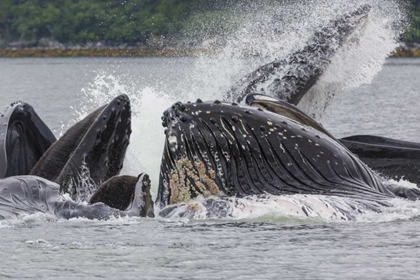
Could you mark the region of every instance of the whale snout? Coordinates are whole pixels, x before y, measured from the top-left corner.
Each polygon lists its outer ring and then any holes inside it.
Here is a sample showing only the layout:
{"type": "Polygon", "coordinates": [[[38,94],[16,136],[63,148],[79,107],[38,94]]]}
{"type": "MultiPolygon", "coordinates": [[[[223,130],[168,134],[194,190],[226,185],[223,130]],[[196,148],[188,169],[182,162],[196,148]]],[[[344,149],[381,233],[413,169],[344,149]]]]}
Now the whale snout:
{"type": "Polygon", "coordinates": [[[162,127],[167,128],[174,124],[178,122],[184,123],[185,122],[189,119],[187,112],[188,110],[186,105],[181,102],[176,102],[169,108],[163,112],[163,116],[161,117],[162,121],[162,127]]]}

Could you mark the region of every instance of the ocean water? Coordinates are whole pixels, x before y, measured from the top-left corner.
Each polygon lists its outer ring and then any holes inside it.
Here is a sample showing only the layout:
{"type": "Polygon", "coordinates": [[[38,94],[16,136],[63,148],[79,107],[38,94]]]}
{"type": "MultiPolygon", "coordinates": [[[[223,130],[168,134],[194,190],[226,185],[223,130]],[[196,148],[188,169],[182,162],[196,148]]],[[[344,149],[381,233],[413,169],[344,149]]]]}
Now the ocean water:
{"type": "MultiPolygon", "coordinates": [[[[217,50],[215,55],[184,58],[132,58],[0,59],[0,101],[4,108],[14,101],[23,100],[31,104],[58,137],[70,126],[94,109],[121,93],[129,95],[132,106],[132,136],[122,173],[136,175],[144,171],[151,175],[152,189],[156,193],[164,137],[160,118],[163,111],[175,101],[222,99],[224,92],[241,77],[262,64],[287,55],[301,47],[313,33],[330,20],[367,2],[373,7],[367,23],[355,41],[345,46],[322,77],[320,81],[335,85],[333,101],[325,112],[317,112],[323,124],[336,138],[359,134],[377,135],[419,142],[419,117],[420,59],[385,59],[396,46],[395,39],[401,33],[404,17],[394,0],[312,0],[297,3],[285,1],[281,7],[269,6],[266,1],[251,1],[245,6],[232,8],[232,28],[220,30],[217,24],[205,26],[197,36],[220,34],[206,41],[206,47],[217,50]]],[[[219,220],[155,219],[123,218],[106,221],[89,221],[81,219],[66,221],[42,214],[0,221],[0,279],[316,279],[417,279],[419,272],[420,236],[417,229],[420,223],[420,203],[395,200],[392,207],[383,208],[381,213],[361,213],[355,221],[336,221],[326,218],[305,218],[286,215],[277,209],[260,204],[250,205],[258,209],[234,218],[219,220]]],[[[402,180],[403,186],[411,184],[402,180]]]]}
{"type": "MultiPolygon", "coordinates": [[[[417,279],[419,270],[420,237],[418,233],[420,203],[397,202],[394,208],[384,209],[384,213],[363,215],[355,222],[337,222],[319,219],[304,219],[272,213],[242,219],[210,220],[117,219],[109,221],[61,220],[48,216],[38,215],[0,222],[0,279],[91,279],[96,278],[121,279],[328,279],[346,278],[351,279],[417,279]]],[[[84,113],[80,109],[95,105],[91,98],[104,98],[109,95],[91,94],[96,91],[109,94],[137,89],[142,100],[133,100],[133,106],[156,112],[143,113],[134,109],[139,118],[150,118],[143,122],[137,120],[133,123],[142,129],[133,133],[131,154],[138,149],[148,150],[148,158],[138,157],[138,165],[126,167],[134,170],[148,167],[152,173],[157,171],[163,145],[158,141],[148,142],[138,138],[156,131],[163,135],[159,117],[162,107],[175,100],[164,95],[169,89],[180,88],[177,84],[194,66],[197,60],[176,58],[154,59],[0,59],[0,91],[3,107],[16,100],[24,100],[33,105],[38,113],[57,135],[84,113]],[[153,117],[159,118],[155,127],[153,117]],[[160,86],[152,88],[152,84],[160,86]]],[[[414,141],[419,141],[420,122],[418,90],[420,86],[420,59],[389,59],[371,83],[339,94],[323,119],[323,125],[338,137],[359,134],[373,134],[414,141]]],[[[126,165],[134,165],[127,159],[126,165]]]]}

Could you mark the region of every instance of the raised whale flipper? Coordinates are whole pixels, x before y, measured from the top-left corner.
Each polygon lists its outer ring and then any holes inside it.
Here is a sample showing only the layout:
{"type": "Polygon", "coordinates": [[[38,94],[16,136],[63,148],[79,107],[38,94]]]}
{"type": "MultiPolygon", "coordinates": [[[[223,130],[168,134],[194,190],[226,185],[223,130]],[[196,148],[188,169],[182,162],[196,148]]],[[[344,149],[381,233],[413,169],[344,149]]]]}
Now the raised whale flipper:
{"type": "Polygon", "coordinates": [[[305,113],[292,104],[286,102],[266,95],[260,94],[250,94],[246,96],[245,101],[247,105],[254,107],[261,108],[288,118],[297,122],[301,124],[309,126],[325,134],[331,138],[335,139],[322,125],[310,117],[305,113]]]}
{"type": "Polygon", "coordinates": [[[412,142],[397,140],[383,137],[367,135],[359,135],[340,139],[339,141],[355,154],[371,168],[379,173],[386,178],[396,180],[405,179],[420,186],[420,144],[412,142]]]}
{"type": "Polygon", "coordinates": [[[30,175],[36,175],[58,183],[61,187],[61,192],[68,193],[75,200],[87,200],[89,195],[84,189],[79,187],[88,179],[91,179],[96,186],[115,175],[119,174],[122,167],[131,132],[131,111],[129,98],[125,95],[120,95],[107,105],[97,109],[81,121],[77,123],[72,127],[56,142],[50,147],[32,170],[30,175]],[[90,178],[83,178],[82,171],[87,169],[90,178]]]}
{"type": "Polygon", "coordinates": [[[141,174],[137,177],[125,175],[118,175],[111,178],[99,186],[98,190],[94,193],[89,202],[91,204],[101,202],[113,208],[125,211],[129,209],[130,212],[138,212],[141,217],[154,217],[154,205],[150,192],[150,180],[147,174],[141,174]],[[136,202],[136,191],[138,196],[136,202]]]}
{"type": "Polygon", "coordinates": [[[31,105],[22,101],[18,101],[11,104],[0,117],[0,178],[8,177],[18,175],[28,175],[32,169],[45,152],[56,140],[55,136],[42,120],[39,117],[31,105]]]}
{"type": "Polygon", "coordinates": [[[268,193],[275,195],[310,194],[348,197],[377,203],[397,196],[385,186],[383,180],[355,155],[337,141],[311,127],[299,123],[283,116],[257,108],[219,102],[203,102],[199,99],[196,103],[185,104],[177,103],[163,113],[166,138],[161,168],[157,202],[161,208],[173,204],[182,203],[199,196],[207,197],[220,195],[235,196],[243,196],[268,193]]]}
{"type": "Polygon", "coordinates": [[[140,212],[140,217],[147,217],[154,218],[154,203],[151,196],[150,192],[151,188],[151,182],[148,174],[142,173],[137,177],[137,183],[136,183],[134,196],[130,205],[125,209],[125,213],[130,216],[138,216],[140,212]]]}
{"type": "MultiPolygon", "coordinates": [[[[265,109],[271,112],[284,116],[320,131],[344,145],[349,150],[356,155],[371,168],[383,176],[384,178],[397,180],[404,179],[416,184],[420,186],[420,144],[412,142],[397,140],[378,136],[364,135],[353,136],[340,139],[336,139],[324,128],[318,123],[296,107],[286,102],[261,94],[251,94],[246,97],[246,103],[251,106],[265,109]]],[[[402,190],[397,193],[403,194],[402,190]]]]}
{"type": "Polygon", "coordinates": [[[289,57],[285,59],[276,60],[259,68],[236,83],[225,96],[225,100],[237,101],[240,102],[248,94],[258,92],[263,92],[268,95],[279,98],[292,104],[297,105],[302,98],[315,83],[327,67],[338,50],[364,20],[367,16],[371,8],[369,5],[365,5],[352,12],[332,21],[318,32],[309,40],[304,48],[294,53],[289,57]]]}

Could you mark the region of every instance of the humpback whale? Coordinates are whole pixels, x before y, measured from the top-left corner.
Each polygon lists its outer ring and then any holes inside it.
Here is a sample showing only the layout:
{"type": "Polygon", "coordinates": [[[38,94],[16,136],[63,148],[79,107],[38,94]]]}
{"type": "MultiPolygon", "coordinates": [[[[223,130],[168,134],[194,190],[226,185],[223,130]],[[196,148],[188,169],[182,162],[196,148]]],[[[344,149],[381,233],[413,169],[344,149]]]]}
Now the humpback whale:
{"type": "Polygon", "coordinates": [[[402,179],[407,180],[420,186],[420,144],[412,142],[393,139],[384,137],[368,135],[357,135],[343,138],[338,140],[343,144],[351,151],[357,155],[364,162],[371,168],[379,173],[384,177],[390,179],[398,180],[402,179]]]}
{"type": "MultiPolygon", "coordinates": [[[[332,21],[325,27],[311,38],[303,49],[296,52],[286,59],[274,61],[259,68],[235,84],[226,96],[226,99],[236,99],[240,102],[246,95],[248,99],[247,104],[253,101],[253,106],[259,106],[274,112],[281,109],[289,103],[297,106],[301,104],[302,99],[309,95],[311,90],[327,67],[336,53],[355,31],[363,26],[367,19],[371,7],[366,5],[336,20],[332,21]],[[264,96],[260,92],[266,95],[265,100],[255,100],[255,96],[264,96]],[[269,100],[269,97],[274,97],[286,102],[269,100]]],[[[398,180],[405,179],[420,186],[420,175],[418,171],[420,167],[420,145],[416,143],[369,135],[359,135],[342,138],[338,140],[371,168],[386,178],[398,180]]],[[[293,116],[304,124],[311,126],[334,138],[318,123],[314,122],[303,112],[297,108],[293,108],[293,116]]]]}
{"type": "Polygon", "coordinates": [[[343,45],[347,41],[351,38],[355,31],[361,29],[366,22],[368,14],[371,8],[369,5],[365,5],[352,12],[333,20],[326,26],[312,36],[309,40],[304,48],[293,53],[288,58],[278,59],[259,68],[234,84],[225,96],[224,100],[228,100],[240,102],[248,94],[259,92],[278,98],[292,104],[297,105],[313,86],[324,72],[337,52],[343,45]]]}
{"type": "Polygon", "coordinates": [[[240,197],[250,195],[268,194],[279,195],[307,194],[348,197],[365,201],[368,208],[369,202],[384,203],[391,198],[400,197],[415,200],[419,198],[420,190],[389,185],[343,145],[321,131],[284,116],[258,108],[222,102],[203,102],[197,99],[197,102],[184,104],[179,102],[164,112],[162,119],[166,137],[159,180],[157,203],[162,207],[173,204],[182,203],[201,196],[205,198],[223,195],[240,197]]]}
{"type": "MultiPolygon", "coordinates": [[[[197,210],[204,207],[209,217],[226,217],[233,211],[231,205],[238,202],[237,198],[252,196],[262,200],[271,199],[270,195],[283,195],[273,200],[309,215],[310,209],[295,201],[308,201],[317,207],[328,206],[329,197],[351,198],[360,206],[378,211],[378,205],[387,205],[388,199],[398,197],[415,200],[420,197],[419,189],[408,189],[388,184],[366,164],[383,175],[409,176],[418,180],[416,172],[419,165],[415,159],[420,148],[419,144],[372,136],[355,136],[337,140],[315,120],[295,107],[315,84],[339,49],[365,21],[371,7],[363,6],[357,10],[331,22],[309,40],[306,47],[283,60],[277,60],[260,68],[237,83],[227,95],[227,99],[241,100],[247,95],[247,106],[217,101],[213,102],[177,103],[164,112],[162,119],[165,130],[165,143],[160,170],[157,203],[162,210],[160,216],[183,215],[193,217],[197,210]],[[254,93],[260,91],[278,97],[284,102],[254,93]],[[194,198],[205,198],[198,202],[194,198]],[[290,201],[287,196],[295,196],[290,201]],[[317,198],[308,195],[323,196],[317,198]]],[[[0,177],[8,177],[0,180],[0,219],[38,212],[51,213],[61,218],[83,217],[93,219],[102,219],[121,215],[153,217],[153,201],[150,194],[150,181],[145,173],[136,177],[118,175],[122,167],[131,132],[131,111],[128,96],[121,95],[106,105],[97,109],[71,128],[58,141],[29,104],[21,102],[13,104],[0,118],[5,125],[0,130],[0,177]],[[93,197],[82,185],[87,177],[95,187],[93,197]],[[62,193],[70,194],[71,199],[63,198],[62,193]]],[[[339,217],[348,217],[345,207],[324,210],[339,217]]]]}
{"type": "Polygon", "coordinates": [[[129,98],[125,95],[120,95],[108,104],[97,109],[72,127],[57,141],[49,129],[41,120],[30,105],[23,102],[13,103],[1,117],[5,124],[0,139],[3,144],[0,153],[0,169],[2,176],[7,178],[0,180],[0,218],[39,212],[50,213],[65,219],[77,217],[102,219],[118,215],[153,216],[153,203],[150,193],[150,181],[147,174],[141,174],[137,177],[127,176],[116,176],[121,170],[131,131],[131,112],[129,98]],[[89,205],[81,203],[89,198],[90,192],[94,192],[89,205]],[[68,193],[71,198],[66,200],[61,194],[68,193]],[[94,186],[92,190],[86,190],[87,184],[94,186]],[[81,173],[87,170],[87,174],[81,173]],[[88,184],[83,181],[89,180],[88,184]]]}
{"type": "Polygon", "coordinates": [[[125,95],[120,95],[113,100],[107,105],[100,107],[66,131],[67,132],[47,150],[31,171],[29,175],[35,175],[58,183],[61,187],[61,192],[69,193],[73,199],[86,200],[88,195],[83,188],[79,188],[84,178],[81,178],[82,169],[87,168],[92,183],[97,186],[101,183],[118,174],[123,167],[123,163],[131,132],[131,111],[129,98],[125,95]]]}
{"type": "MultiPolygon", "coordinates": [[[[100,185],[97,190],[90,199],[89,204],[94,204],[100,202],[102,202],[111,207],[116,209],[123,210],[127,209],[132,202],[135,194],[135,189],[137,186],[137,182],[141,179],[142,173],[137,177],[125,175],[119,175],[111,177],[110,179],[100,185]]],[[[143,183],[142,192],[143,190],[143,201],[144,205],[140,214],[141,217],[154,217],[154,203],[151,196],[150,191],[150,180],[146,177],[148,183],[143,183]]]]}
{"type": "Polygon", "coordinates": [[[0,178],[3,178],[18,175],[27,175],[32,169],[49,147],[57,140],[51,131],[39,117],[32,106],[22,101],[18,101],[11,104],[0,117],[0,122],[3,126],[0,126],[0,178]]]}
{"type": "Polygon", "coordinates": [[[63,197],[60,192],[60,185],[40,177],[27,175],[23,176],[15,176],[3,179],[0,179],[0,219],[4,219],[37,213],[45,213],[54,215],[60,218],[69,219],[74,218],[101,219],[109,219],[110,217],[131,216],[139,216],[146,217],[148,211],[145,202],[150,195],[150,181],[147,174],[140,174],[135,182],[134,187],[129,190],[129,194],[130,200],[127,206],[122,209],[113,208],[100,200],[92,204],[78,203],[63,197]]]}
{"type": "Polygon", "coordinates": [[[397,140],[384,137],[365,135],[352,136],[339,139],[335,139],[325,128],[296,107],[284,101],[260,94],[251,94],[246,97],[246,103],[250,106],[258,107],[287,117],[320,131],[339,142],[356,155],[371,168],[386,178],[396,180],[405,179],[418,185],[420,184],[420,144],[412,142],[397,140]]]}

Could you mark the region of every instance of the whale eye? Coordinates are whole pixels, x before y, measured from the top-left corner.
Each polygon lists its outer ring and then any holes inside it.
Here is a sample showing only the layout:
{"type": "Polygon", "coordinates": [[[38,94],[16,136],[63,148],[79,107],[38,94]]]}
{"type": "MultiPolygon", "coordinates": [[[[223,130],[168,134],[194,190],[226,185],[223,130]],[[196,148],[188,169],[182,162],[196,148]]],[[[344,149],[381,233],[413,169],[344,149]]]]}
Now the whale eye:
{"type": "Polygon", "coordinates": [[[246,114],[250,114],[252,113],[248,110],[246,110],[245,112],[246,114]]]}
{"type": "Polygon", "coordinates": [[[260,129],[263,133],[264,132],[266,131],[266,128],[263,126],[261,126],[260,129]]]}
{"type": "Polygon", "coordinates": [[[222,103],[218,100],[215,100],[214,103],[215,104],[219,104],[222,103]]]}
{"type": "Polygon", "coordinates": [[[258,111],[263,111],[263,109],[262,108],[258,108],[258,111]]]}
{"type": "Polygon", "coordinates": [[[234,102],[233,101],[232,106],[237,106],[238,104],[234,102]]]}
{"type": "Polygon", "coordinates": [[[210,118],[210,122],[214,124],[216,124],[216,120],[214,118],[210,118]]]}
{"type": "Polygon", "coordinates": [[[234,116],[234,117],[231,118],[231,119],[234,123],[238,123],[239,121],[239,119],[238,118],[234,116]]]}
{"type": "Polygon", "coordinates": [[[185,116],[181,116],[180,119],[182,122],[186,122],[187,120],[187,118],[185,116]]]}
{"type": "Polygon", "coordinates": [[[202,103],[203,101],[202,100],[198,98],[196,102],[197,103],[202,103]]]}

